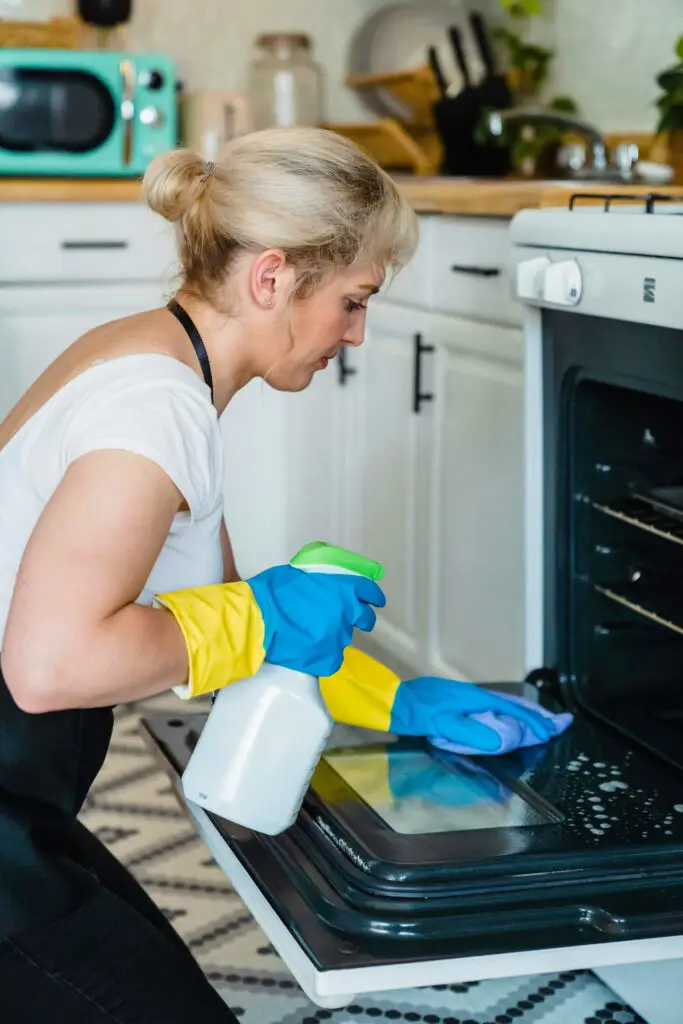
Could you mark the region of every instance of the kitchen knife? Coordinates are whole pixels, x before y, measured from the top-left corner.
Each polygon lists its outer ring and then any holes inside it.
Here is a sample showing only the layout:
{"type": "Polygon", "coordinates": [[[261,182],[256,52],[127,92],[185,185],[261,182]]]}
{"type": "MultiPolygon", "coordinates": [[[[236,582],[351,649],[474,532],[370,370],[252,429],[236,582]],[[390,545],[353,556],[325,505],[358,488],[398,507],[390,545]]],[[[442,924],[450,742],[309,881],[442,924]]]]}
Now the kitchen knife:
{"type": "Polygon", "coordinates": [[[505,76],[497,73],[493,49],[485,22],[481,14],[475,12],[470,15],[470,21],[486,73],[480,84],[482,105],[486,107],[496,109],[505,109],[512,106],[512,95],[509,85],[505,76]]]}
{"type": "Polygon", "coordinates": [[[455,25],[449,29],[449,35],[456,63],[462,76],[465,88],[469,89],[472,84],[468,66],[465,58],[460,31],[455,25]]]}
{"type": "Polygon", "coordinates": [[[440,95],[443,99],[447,96],[448,88],[448,84],[442,70],[436,47],[430,46],[428,49],[428,61],[438,87],[440,95]]]}

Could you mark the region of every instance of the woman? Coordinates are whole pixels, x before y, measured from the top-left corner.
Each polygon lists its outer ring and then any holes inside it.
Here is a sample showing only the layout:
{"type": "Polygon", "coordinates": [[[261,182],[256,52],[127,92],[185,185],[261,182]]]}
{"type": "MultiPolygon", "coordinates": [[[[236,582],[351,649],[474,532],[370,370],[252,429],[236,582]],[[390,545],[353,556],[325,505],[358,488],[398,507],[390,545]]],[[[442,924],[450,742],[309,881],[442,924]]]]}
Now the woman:
{"type": "MultiPolygon", "coordinates": [[[[0,649],[0,985],[3,1022],[136,1022],[167,1024],[234,1020],[170,925],[131,877],[75,819],[106,754],[112,726],[111,706],[175,688],[185,696],[208,692],[254,673],[264,660],[329,676],[339,669],[354,628],[371,629],[383,596],[376,583],[355,577],[308,575],[288,566],[276,567],[247,582],[239,581],[222,516],[221,442],[216,419],[239,389],[256,376],[280,390],[301,391],[343,346],[362,344],[367,301],[380,287],[387,271],[405,264],[416,244],[416,219],[389,178],[354,146],[329,132],[301,129],[258,133],[234,142],[218,167],[180,150],[156,160],[145,177],[144,192],[150,207],[177,225],[183,284],[170,306],[100,326],[76,341],[33,385],[0,427],[0,649]]],[[[389,703],[367,723],[384,722],[397,686],[388,678],[389,703]]],[[[349,685],[364,688],[357,671],[349,685]]]]}
{"type": "Polygon", "coordinates": [[[255,670],[263,658],[296,667],[311,654],[310,621],[322,637],[315,668],[323,675],[338,668],[354,627],[371,628],[383,595],[375,583],[350,577],[309,577],[288,567],[276,567],[249,584],[239,582],[222,515],[223,476],[217,418],[237,391],[256,376],[280,390],[301,391],[343,344],[362,344],[367,298],[380,287],[387,268],[404,263],[415,245],[415,218],[388,177],[351,145],[328,132],[272,131],[238,140],[216,168],[183,150],[166,155],[149,167],[143,188],[150,207],[177,225],[183,283],[172,310],[160,309],[104,325],[79,338],[32,386],[0,428],[0,632],[3,680],[0,684],[0,990],[5,1024],[33,1021],[227,1022],[234,1019],[173,930],[132,878],[75,819],[107,751],[113,705],[183,686],[208,691],[255,670]],[[185,627],[196,605],[172,612],[151,605],[156,594],[174,606],[206,585],[229,583],[204,648],[218,659],[218,679],[199,673],[185,627]],[[302,631],[286,620],[289,607],[295,607],[302,631]]]}

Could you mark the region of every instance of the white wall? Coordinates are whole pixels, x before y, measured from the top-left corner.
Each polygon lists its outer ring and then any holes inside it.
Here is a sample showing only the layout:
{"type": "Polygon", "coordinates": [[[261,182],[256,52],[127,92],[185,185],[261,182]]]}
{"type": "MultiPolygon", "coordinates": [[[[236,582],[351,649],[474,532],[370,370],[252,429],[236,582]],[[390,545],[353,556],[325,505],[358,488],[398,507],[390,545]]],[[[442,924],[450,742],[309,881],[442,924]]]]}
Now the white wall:
{"type": "MultiPolygon", "coordinates": [[[[313,36],[316,57],[326,69],[328,79],[327,116],[337,119],[356,118],[361,110],[354,96],[343,85],[347,44],[359,20],[388,0],[134,0],[135,14],[130,37],[134,49],[153,48],[173,54],[188,87],[242,88],[252,39],[262,30],[304,29],[313,36]]],[[[656,73],[672,61],[673,42],[683,30],[683,0],[546,0],[548,16],[535,22],[534,35],[557,49],[552,90],[573,95],[585,116],[608,130],[651,130],[655,124],[656,73]]],[[[73,8],[72,0],[0,0],[0,16],[43,17],[53,13],[69,13],[73,8]]],[[[467,5],[489,9],[491,0],[466,0],[467,5]]]]}
{"type": "Polygon", "coordinates": [[[656,74],[675,61],[673,50],[675,41],[683,31],[683,0],[547,0],[548,16],[535,28],[534,35],[556,49],[552,86],[552,92],[572,95],[579,104],[583,115],[605,130],[647,131],[655,129],[657,112],[653,104],[657,96],[656,74]]]}

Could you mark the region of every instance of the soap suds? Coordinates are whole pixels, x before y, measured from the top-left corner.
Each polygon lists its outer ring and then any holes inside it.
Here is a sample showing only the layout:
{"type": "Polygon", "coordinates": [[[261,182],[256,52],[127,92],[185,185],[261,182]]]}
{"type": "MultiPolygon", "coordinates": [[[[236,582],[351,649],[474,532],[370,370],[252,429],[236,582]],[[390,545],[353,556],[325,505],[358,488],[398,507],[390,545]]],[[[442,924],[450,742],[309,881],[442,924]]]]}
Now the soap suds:
{"type": "Polygon", "coordinates": [[[612,793],[620,789],[625,790],[629,788],[626,783],[617,779],[606,782],[600,783],[599,787],[603,792],[612,793]]]}

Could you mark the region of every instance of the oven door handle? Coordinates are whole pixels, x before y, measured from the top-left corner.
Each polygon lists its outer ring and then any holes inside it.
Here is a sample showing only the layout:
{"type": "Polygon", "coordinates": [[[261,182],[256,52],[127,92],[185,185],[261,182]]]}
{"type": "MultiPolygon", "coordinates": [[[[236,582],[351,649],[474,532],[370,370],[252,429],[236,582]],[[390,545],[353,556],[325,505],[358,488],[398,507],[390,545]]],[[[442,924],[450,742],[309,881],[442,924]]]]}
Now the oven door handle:
{"type": "Polygon", "coordinates": [[[131,164],[133,155],[133,138],[135,115],[135,69],[131,60],[123,59],[120,63],[120,72],[122,88],[122,97],[120,111],[124,129],[123,150],[123,162],[126,167],[131,164]]]}
{"type": "Polygon", "coordinates": [[[423,354],[434,353],[434,345],[424,344],[422,333],[415,333],[414,339],[413,406],[413,412],[418,415],[421,410],[421,406],[423,402],[429,402],[433,400],[433,393],[422,391],[422,358],[423,354]]]}

